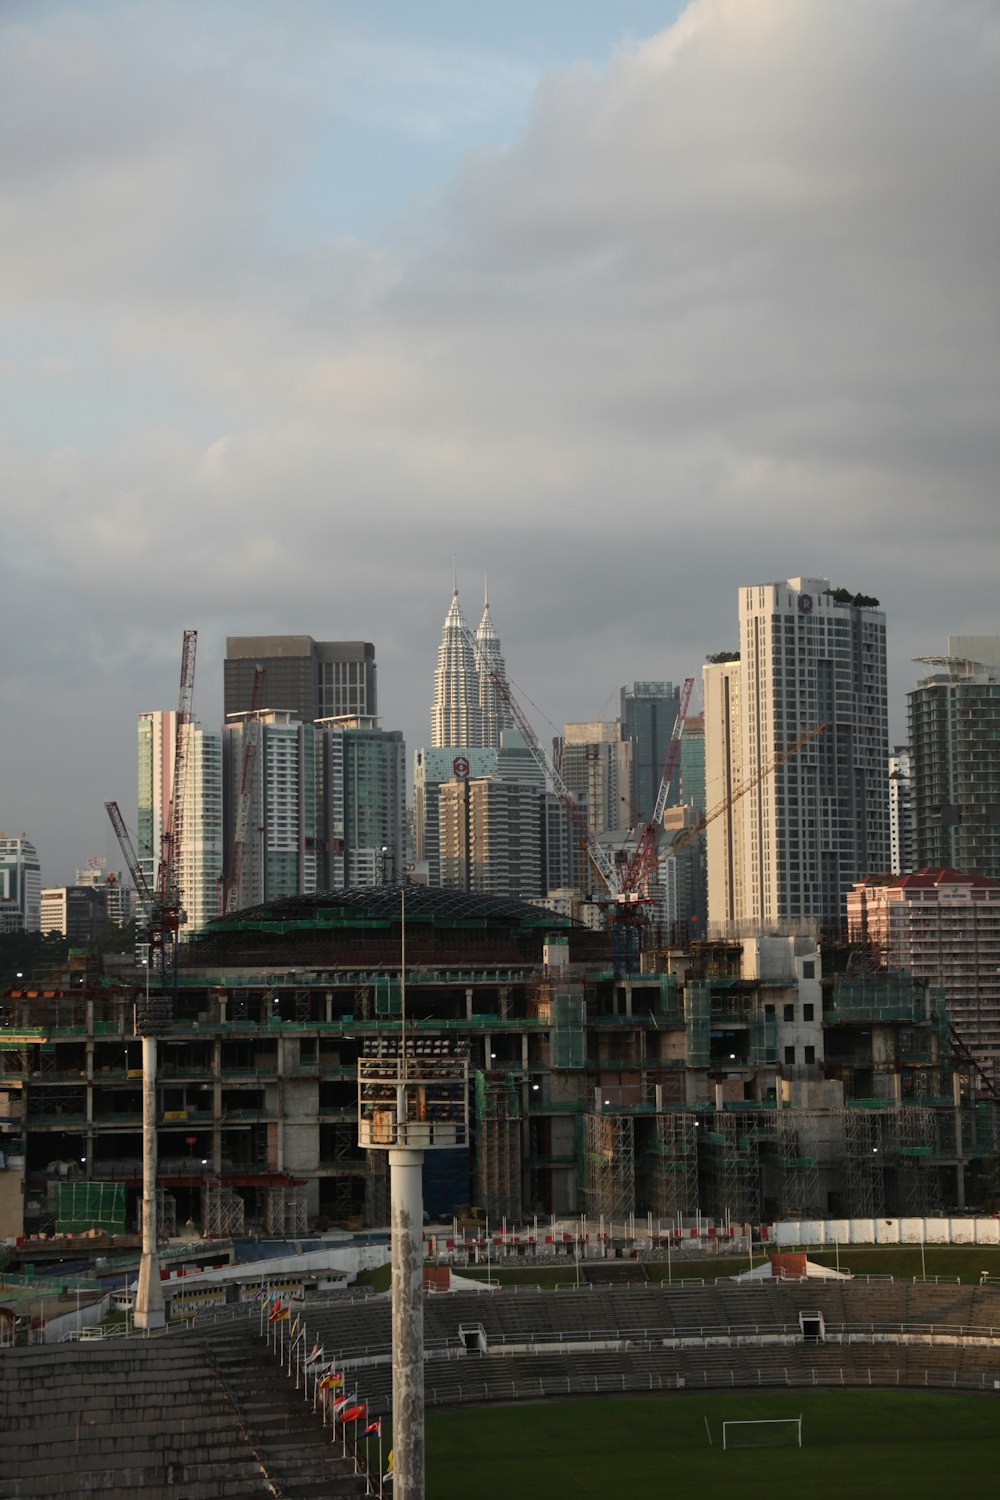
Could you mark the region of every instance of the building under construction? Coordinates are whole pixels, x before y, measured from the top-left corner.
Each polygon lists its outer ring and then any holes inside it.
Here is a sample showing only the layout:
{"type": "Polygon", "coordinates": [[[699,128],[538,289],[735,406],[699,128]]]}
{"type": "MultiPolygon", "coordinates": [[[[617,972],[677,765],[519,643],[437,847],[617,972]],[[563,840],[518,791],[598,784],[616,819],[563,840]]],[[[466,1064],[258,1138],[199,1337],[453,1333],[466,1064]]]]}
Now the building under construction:
{"type": "MultiPolygon", "coordinates": [[[[993,1194],[990,1163],[997,1153],[997,1107],[967,1054],[955,1052],[940,999],[925,984],[896,973],[823,974],[823,952],[805,937],[773,937],[663,949],[644,948],[634,934],[625,966],[611,937],[519,900],[413,887],[406,895],[406,1023],[417,1041],[460,1040],[469,1052],[471,1142],[467,1150],[426,1154],[424,1201],[435,1219],[474,1204],[493,1221],[584,1211],[618,1221],[634,1211],[668,1221],[701,1214],[738,1223],[811,1215],[894,1215],[970,1205],[993,1194]]],[[[403,999],[399,889],[365,888],[288,899],[221,918],[181,949],[166,1031],[160,1040],[157,1109],[158,1181],[173,1221],[220,1235],[254,1231],[291,1237],[323,1224],[385,1224],[385,1164],[358,1147],[356,1064],[367,1040],[398,1030],[403,999]]],[[[102,972],[96,961],[73,960],[65,971],[6,993],[0,1027],[0,1234],[56,1230],[59,1184],[119,1187],[126,1226],[135,1222],[141,1178],[141,1051],[135,1028],[144,975],[102,972]]]]}

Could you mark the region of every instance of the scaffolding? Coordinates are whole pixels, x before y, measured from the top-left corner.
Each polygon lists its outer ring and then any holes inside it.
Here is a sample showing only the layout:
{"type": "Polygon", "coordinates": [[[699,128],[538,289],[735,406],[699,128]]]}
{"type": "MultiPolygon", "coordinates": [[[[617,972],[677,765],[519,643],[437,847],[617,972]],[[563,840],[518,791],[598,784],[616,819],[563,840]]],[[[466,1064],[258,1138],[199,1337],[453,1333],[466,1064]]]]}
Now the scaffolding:
{"type": "Polygon", "coordinates": [[[281,1238],[301,1238],[306,1234],[308,1226],[307,1204],[304,1192],[299,1188],[288,1186],[279,1186],[267,1190],[264,1207],[266,1233],[281,1238]]]}
{"type": "Polygon", "coordinates": [[[625,1113],[595,1113],[584,1115],[584,1150],[585,1188],[588,1214],[591,1218],[602,1216],[612,1222],[624,1222],[635,1208],[634,1119],[625,1113]]]}
{"type": "Polygon", "coordinates": [[[245,1206],[242,1198],[231,1188],[218,1183],[207,1183],[203,1196],[203,1232],[207,1237],[224,1238],[243,1234],[245,1222],[245,1206]]]}
{"type": "MultiPolygon", "coordinates": [[[[770,1177],[763,1187],[770,1187],[776,1199],[780,1216],[784,1218],[808,1218],[820,1212],[818,1163],[815,1158],[803,1151],[800,1129],[802,1111],[777,1110],[756,1116],[759,1164],[762,1174],[770,1177]]],[[[765,1201],[769,1195],[764,1189],[761,1196],[765,1201]]]]}
{"type": "Polygon", "coordinates": [[[883,1111],[863,1109],[850,1109],[845,1112],[844,1124],[846,1212],[850,1217],[869,1218],[882,1216],[885,1211],[885,1170],[887,1163],[884,1134],[885,1115],[883,1111]]]}
{"type": "Polygon", "coordinates": [[[755,1115],[716,1111],[701,1124],[699,1132],[705,1188],[705,1211],[721,1222],[756,1223],[760,1218],[760,1176],[755,1115]]]}
{"type": "Polygon", "coordinates": [[[158,1234],[163,1238],[174,1238],[177,1233],[177,1223],[176,1200],[172,1192],[162,1187],[157,1187],[156,1192],[158,1234]]]}
{"type": "Polygon", "coordinates": [[[477,1071],[475,1078],[476,1104],[476,1203],[490,1219],[497,1221],[505,1217],[514,1220],[521,1216],[522,1130],[519,1091],[513,1075],[477,1071]]]}
{"type": "Polygon", "coordinates": [[[108,1234],[122,1233],[125,1225],[125,1192],[123,1184],[110,1182],[77,1182],[59,1182],[56,1189],[56,1234],[78,1234],[96,1231],[108,1234]]]}
{"type": "Polygon", "coordinates": [[[923,1216],[937,1212],[941,1199],[937,1154],[937,1126],[935,1110],[912,1106],[845,1110],[845,1183],[848,1213],[853,1217],[923,1216]]]}
{"type": "Polygon", "coordinates": [[[689,1112],[661,1113],[655,1119],[656,1134],[649,1151],[650,1210],[660,1219],[672,1219],[679,1215],[693,1216],[698,1210],[698,1168],[697,1143],[699,1131],[695,1117],[689,1112]]]}
{"type": "Polygon", "coordinates": [[[684,1006],[686,1045],[686,1060],[688,1068],[706,1068],[710,1065],[711,1043],[711,987],[708,981],[689,981],[684,991],[684,1006]]]}
{"type": "Polygon", "coordinates": [[[557,993],[551,999],[551,1068],[560,1070],[579,1069],[585,1067],[586,1059],[585,1020],[586,1014],[583,994],[557,993]]]}

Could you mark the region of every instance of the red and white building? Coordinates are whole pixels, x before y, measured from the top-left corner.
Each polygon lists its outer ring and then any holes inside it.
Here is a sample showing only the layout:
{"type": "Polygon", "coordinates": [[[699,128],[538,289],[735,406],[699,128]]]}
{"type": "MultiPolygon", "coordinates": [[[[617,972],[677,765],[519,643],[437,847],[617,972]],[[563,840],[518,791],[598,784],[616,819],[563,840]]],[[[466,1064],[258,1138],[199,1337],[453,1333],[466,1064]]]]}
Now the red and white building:
{"type": "Polygon", "coordinates": [[[944,992],[948,1013],[957,1032],[987,1071],[1000,1083],[1000,881],[947,868],[926,868],[911,874],[868,877],[856,883],[846,897],[849,938],[867,944],[882,966],[907,970],[944,992]]]}

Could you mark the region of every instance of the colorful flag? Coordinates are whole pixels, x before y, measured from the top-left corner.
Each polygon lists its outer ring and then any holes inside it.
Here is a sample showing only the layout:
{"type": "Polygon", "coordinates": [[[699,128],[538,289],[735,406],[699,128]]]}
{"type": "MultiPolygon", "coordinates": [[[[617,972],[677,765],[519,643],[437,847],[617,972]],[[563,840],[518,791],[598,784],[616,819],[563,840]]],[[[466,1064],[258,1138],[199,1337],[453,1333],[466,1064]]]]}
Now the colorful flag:
{"type": "Polygon", "coordinates": [[[393,1476],[393,1449],[390,1449],[388,1453],[387,1464],[387,1469],[383,1480],[390,1480],[393,1476]]]}
{"type": "Polygon", "coordinates": [[[331,1372],[320,1379],[319,1386],[319,1390],[328,1390],[343,1385],[344,1376],[342,1372],[331,1372]]]}
{"type": "Polygon", "coordinates": [[[343,1423],[354,1423],[365,1419],[367,1415],[367,1408],[365,1403],[362,1403],[350,1406],[340,1412],[340,1421],[343,1423]]]}
{"type": "Polygon", "coordinates": [[[295,1317],[292,1321],[290,1327],[290,1337],[294,1339],[299,1323],[299,1316],[297,1313],[295,1317]]]}
{"type": "Polygon", "coordinates": [[[342,1397],[333,1403],[332,1410],[335,1416],[345,1409],[353,1404],[357,1401],[357,1391],[350,1395],[342,1397]]]}
{"type": "Polygon", "coordinates": [[[289,1308],[281,1306],[280,1301],[269,1315],[269,1322],[274,1323],[289,1319],[289,1308]]]}
{"type": "Polygon", "coordinates": [[[306,1367],[321,1360],[324,1352],[323,1347],[317,1342],[316,1342],[305,1362],[306,1367]]]}
{"type": "Polygon", "coordinates": [[[380,1419],[376,1419],[367,1426],[364,1430],[363,1436],[381,1436],[381,1423],[380,1419]]]}

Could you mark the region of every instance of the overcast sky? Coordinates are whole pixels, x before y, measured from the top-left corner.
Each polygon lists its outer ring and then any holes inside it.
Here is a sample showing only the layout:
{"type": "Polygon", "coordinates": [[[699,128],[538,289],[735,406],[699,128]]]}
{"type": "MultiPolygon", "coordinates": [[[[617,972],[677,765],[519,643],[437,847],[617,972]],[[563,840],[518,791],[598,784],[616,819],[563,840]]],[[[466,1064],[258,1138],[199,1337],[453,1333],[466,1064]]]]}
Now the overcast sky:
{"type": "Polygon", "coordinates": [[[525,0],[489,7],[458,0],[78,0],[6,0],[0,10],[0,586],[5,624],[0,681],[0,828],[36,842],[45,883],[64,883],[92,855],[113,854],[102,802],[113,796],[134,825],[136,712],[175,705],[183,627],[199,628],[196,715],[217,728],[226,633],[286,632],[375,641],[384,726],[404,729],[410,751],[428,739],[433,668],[456,555],[466,616],[478,620],[484,569],[509,671],[544,741],[563,720],[595,718],[624,681],[697,675],[706,652],[736,645],[736,587],[806,573],[880,597],[889,619],[891,734],[902,738],[914,656],[944,652],[947,635],[999,632],[997,510],[1000,391],[1000,7],[990,0],[525,0]]]}

